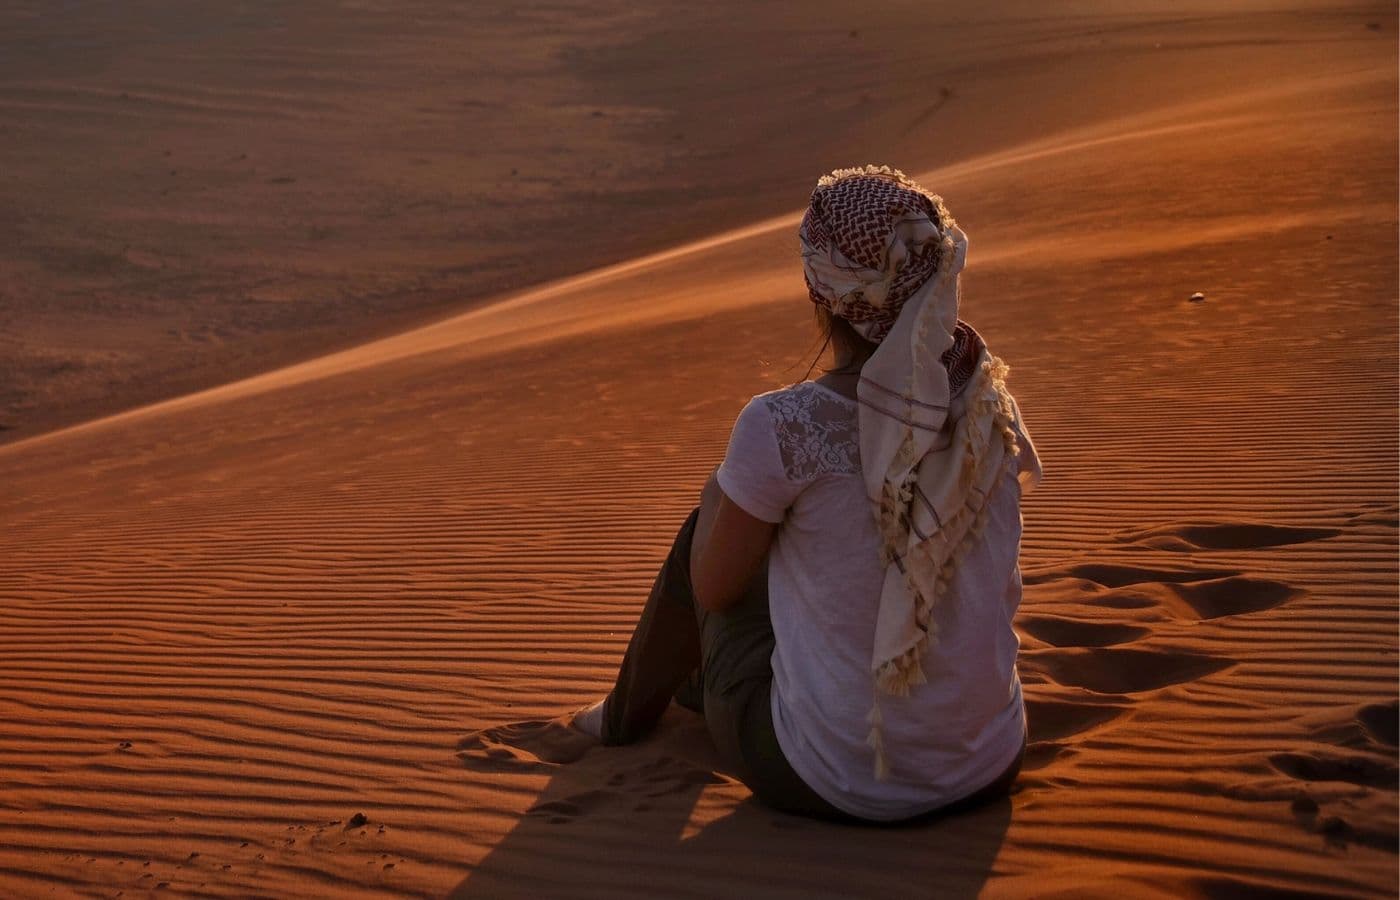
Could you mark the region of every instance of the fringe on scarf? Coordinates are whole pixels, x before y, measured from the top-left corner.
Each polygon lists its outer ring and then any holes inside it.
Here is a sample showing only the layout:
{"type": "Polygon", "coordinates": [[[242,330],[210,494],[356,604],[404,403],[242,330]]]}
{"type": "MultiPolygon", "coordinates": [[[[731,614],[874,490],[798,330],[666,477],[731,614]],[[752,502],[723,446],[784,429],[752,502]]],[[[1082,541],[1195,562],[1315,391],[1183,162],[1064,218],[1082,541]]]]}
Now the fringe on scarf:
{"type": "MultiPolygon", "coordinates": [[[[920,662],[930,643],[937,640],[938,630],[933,608],[947,593],[956,568],[985,527],[987,496],[980,487],[990,441],[999,436],[1006,451],[998,469],[1010,465],[1020,451],[1013,426],[1014,407],[1005,383],[1010,368],[1000,359],[987,355],[972,386],[978,391],[964,414],[978,421],[991,416],[991,435],[980,428],[965,429],[965,449],[957,480],[965,501],[944,522],[942,528],[914,547],[905,557],[902,566],[906,584],[915,600],[915,619],[921,634],[906,652],[880,665],[875,674],[874,701],[866,722],[871,726],[866,742],[875,752],[875,773],[878,780],[887,780],[890,771],[882,733],[883,720],[879,701],[881,693],[902,697],[907,696],[913,687],[928,681],[920,662]],[[931,585],[931,590],[920,589],[919,580],[931,585]]],[[[882,555],[887,566],[898,558],[898,547],[907,546],[910,525],[901,511],[909,509],[916,472],[912,469],[905,483],[897,486],[887,483],[882,498],[882,555]]]]}

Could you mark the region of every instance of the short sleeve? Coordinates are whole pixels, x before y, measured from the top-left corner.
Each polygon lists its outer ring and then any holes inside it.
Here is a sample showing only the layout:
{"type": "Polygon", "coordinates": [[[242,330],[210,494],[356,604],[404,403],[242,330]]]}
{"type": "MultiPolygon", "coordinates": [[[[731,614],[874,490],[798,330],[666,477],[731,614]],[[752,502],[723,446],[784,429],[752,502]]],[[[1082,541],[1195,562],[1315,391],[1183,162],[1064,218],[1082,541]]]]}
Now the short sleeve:
{"type": "Polygon", "coordinates": [[[758,396],[749,402],[740,413],[733,428],[724,459],[715,477],[725,495],[746,512],[758,519],[775,524],[781,521],[803,487],[801,482],[790,481],[785,472],[778,446],[772,417],[764,400],[758,396]]]}

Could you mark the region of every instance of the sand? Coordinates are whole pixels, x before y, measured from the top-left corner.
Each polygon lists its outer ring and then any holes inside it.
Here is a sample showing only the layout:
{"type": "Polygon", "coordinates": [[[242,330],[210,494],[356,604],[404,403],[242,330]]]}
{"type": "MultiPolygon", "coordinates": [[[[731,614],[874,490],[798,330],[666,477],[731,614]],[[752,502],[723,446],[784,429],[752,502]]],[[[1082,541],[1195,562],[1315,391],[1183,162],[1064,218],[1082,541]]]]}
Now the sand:
{"type": "MultiPolygon", "coordinates": [[[[30,385],[0,455],[0,894],[6,896],[1394,896],[1397,872],[1397,400],[1396,10],[1386,4],[1076,5],[1036,18],[1036,3],[901,27],[901,4],[882,6],[867,21],[786,21],[775,11],[744,24],[733,7],[543,28],[543,18],[514,24],[524,68],[581,58],[558,48],[592,46],[577,76],[632,108],[731,125],[676,162],[655,162],[651,137],[611,131],[587,152],[648,162],[601,186],[579,254],[532,263],[553,205],[578,199],[573,181],[512,207],[511,191],[363,221],[354,202],[326,253],[280,238],[279,214],[264,205],[274,186],[229,180],[198,201],[239,226],[230,237],[188,226],[187,212],[134,228],[197,286],[234,295],[266,276],[287,319],[251,320],[223,346],[168,344],[162,316],[223,322],[220,303],[185,305],[180,279],[131,294],[127,276],[60,255],[44,266],[24,262],[42,231],[47,246],[105,231],[137,202],[112,183],[138,152],[74,174],[48,219],[14,217],[26,232],[5,256],[7,372],[130,332],[116,368],[65,369],[72,383],[5,376],[30,385]],[[803,377],[813,347],[792,234],[806,188],[837,152],[901,164],[942,193],[971,238],[963,312],[1012,365],[1012,382],[1047,467],[1046,483],[1027,502],[1019,624],[1032,741],[1026,772],[1008,801],[914,830],[860,830],[765,811],[716,760],[697,717],[679,708],[636,747],[589,749],[549,721],[606,691],[658,562],[750,395],[803,377]],[[757,53],[786,28],[834,42],[883,38],[895,50],[867,69],[844,68],[834,96],[805,78],[825,44],[757,53]],[[512,293],[474,293],[481,212],[503,195],[502,264],[491,290],[548,279],[512,293]],[[851,117],[835,137],[786,101],[851,117]],[[101,288],[85,319],[45,300],[101,288]],[[953,84],[950,97],[913,79],[926,70],[953,84]],[[621,181],[656,192],[608,196],[621,181]]],[[[351,73],[375,61],[393,97],[452,55],[449,12],[424,3],[412,17],[363,4],[345,14],[359,44],[327,40],[307,94],[351,89],[351,73]]],[[[301,200],[329,211],[353,191],[437,192],[432,180],[409,185],[395,131],[382,157],[347,145],[350,115],[282,116],[336,156],[289,176],[313,181],[301,200]],[[341,166],[362,166],[380,181],[360,181],[341,166]]],[[[237,99],[193,78],[177,98],[207,93],[197,127],[166,119],[166,129],[210,149],[232,133],[279,143],[265,117],[284,114],[278,94],[256,80],[237,99]]],[[[532,91],[539,131],[497,155],[462,151],[462,185],[471,166],[547,160],[559,75],[489,81],[483,98],[532,91]]],[[[3,55],[7,111],[46,77],[3,55]]],[[[26,171],[57,181],[32,118],[9,127],[33,143],[26,171]]],[[[182,44],[147,38],[149,53],[111,57],[168,66],[182,44]]],[[[138,141],[91,119],[92,140],[138,141]]],[[[284,22],[288,34],[314,34],[315,16],[284,22]]]]}

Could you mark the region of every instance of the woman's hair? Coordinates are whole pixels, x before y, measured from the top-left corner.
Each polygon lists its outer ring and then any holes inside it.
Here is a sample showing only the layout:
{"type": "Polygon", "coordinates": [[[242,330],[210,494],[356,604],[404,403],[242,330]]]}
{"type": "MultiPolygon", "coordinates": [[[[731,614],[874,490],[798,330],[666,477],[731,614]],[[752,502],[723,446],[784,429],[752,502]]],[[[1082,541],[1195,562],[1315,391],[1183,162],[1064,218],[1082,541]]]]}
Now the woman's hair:
{"type": "Polygon", "coordinates": [[[848,350],[853,355],[867,360],[879,345],[867,339],[858,333],[847,320],[834,315],[824,306],[814,305],[819,337],[822,343],[804,378],[808,378],[828,347],[832,345],[848,350]]]}

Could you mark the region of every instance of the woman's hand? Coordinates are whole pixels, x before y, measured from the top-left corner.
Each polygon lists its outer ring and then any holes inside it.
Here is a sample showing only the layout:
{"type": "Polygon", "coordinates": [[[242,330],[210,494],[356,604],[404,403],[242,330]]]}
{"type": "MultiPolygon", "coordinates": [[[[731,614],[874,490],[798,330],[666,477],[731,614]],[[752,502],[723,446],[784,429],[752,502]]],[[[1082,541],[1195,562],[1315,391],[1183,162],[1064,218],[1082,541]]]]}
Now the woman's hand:
{"type": "Polygon", "coordinates": [[[770,547],[777,525],[751,516],[726,496],[712,473],[702,492],[700,512],[691,549],[691,580],[697,604],[708,611],[719,612],[731,607],[742,595],[744,589],[761,567],[770,547]]]}

